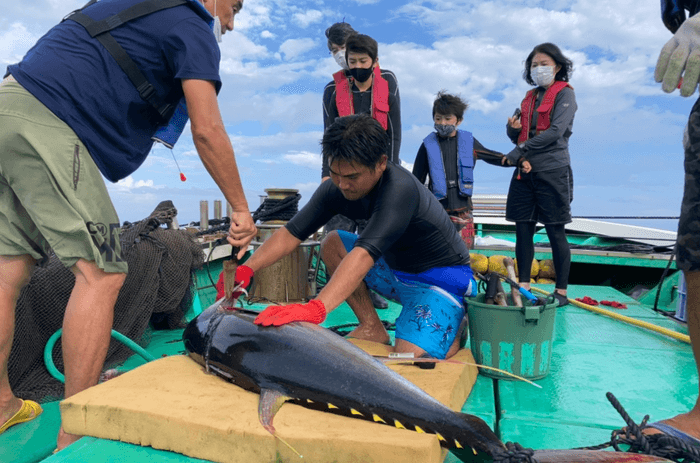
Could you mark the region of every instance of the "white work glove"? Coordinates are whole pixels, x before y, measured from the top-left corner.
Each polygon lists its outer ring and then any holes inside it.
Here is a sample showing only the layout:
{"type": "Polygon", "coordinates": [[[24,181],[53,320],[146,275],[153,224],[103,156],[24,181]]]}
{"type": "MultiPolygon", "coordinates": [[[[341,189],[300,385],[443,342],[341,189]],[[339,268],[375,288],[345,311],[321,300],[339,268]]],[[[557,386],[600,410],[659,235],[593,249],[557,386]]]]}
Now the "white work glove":
{"type": "Polygon", "coordinates": [[[665,44],[660,53],[655,70],[655,82],[662,82],[662,88],[665,93],[672,93],[678,86],[682,76],[681,95],[685,97],[692,95],[697,87],[700,76],[700,13],[684,21],[672,38],[665,44]]]}

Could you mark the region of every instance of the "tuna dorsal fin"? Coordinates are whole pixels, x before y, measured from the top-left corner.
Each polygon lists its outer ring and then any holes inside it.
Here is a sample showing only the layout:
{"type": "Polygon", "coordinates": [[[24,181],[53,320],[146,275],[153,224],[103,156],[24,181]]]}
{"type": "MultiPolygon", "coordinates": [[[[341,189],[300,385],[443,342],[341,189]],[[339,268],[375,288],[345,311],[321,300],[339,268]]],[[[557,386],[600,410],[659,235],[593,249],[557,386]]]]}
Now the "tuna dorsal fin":
{"type": "Polygon", "coordinates": [[[264,428],[273,435],[275,435],[275,429],[273,425],[273,421],[274,417],[284,403],[291,398],[275,390],[269,389],[261,389],[258,412],[259,412],[259,419],[264,428]]]}

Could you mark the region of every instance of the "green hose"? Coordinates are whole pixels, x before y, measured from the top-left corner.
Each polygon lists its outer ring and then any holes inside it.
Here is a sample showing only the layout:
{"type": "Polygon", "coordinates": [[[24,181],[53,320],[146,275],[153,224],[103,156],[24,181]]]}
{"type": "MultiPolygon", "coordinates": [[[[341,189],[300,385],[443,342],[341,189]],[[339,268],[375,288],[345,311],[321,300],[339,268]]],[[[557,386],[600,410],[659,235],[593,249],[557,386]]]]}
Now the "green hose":
{"type": "MultiPolygon", "coordinates": [[[[53,361],[52,354],[53,348],[62,333],[62,329],[58,329],[49,339],[45,347],[44,354],[44,362],[50,374],[56,379],[65,384],[65,377],[56,367],[53,361]]],[[[155,360],[155,357],[133,341],[119,332],[112,330],[110,335],[124,344],[148,362],[149,361],[155,360]]]]}

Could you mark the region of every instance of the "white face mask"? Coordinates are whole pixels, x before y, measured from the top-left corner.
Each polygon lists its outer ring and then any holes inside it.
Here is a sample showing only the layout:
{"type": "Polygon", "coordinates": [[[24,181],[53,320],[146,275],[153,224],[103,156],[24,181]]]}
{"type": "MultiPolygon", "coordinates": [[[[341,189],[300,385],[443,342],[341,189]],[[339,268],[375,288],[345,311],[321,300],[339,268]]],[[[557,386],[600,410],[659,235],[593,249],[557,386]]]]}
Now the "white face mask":
{"type": "Polygon", "coordinates": [[[214,34],[217,41],[217,42],[221,43],[222,41],[222,30],[220,18],[218,16],[214,16],[214,20],[212,28],[214,34]]]}
{"type": "Polygon", "coordinates": [[[333,57],[338,65],[344,70],[348,70],[348,67],[345,55],[345,51],[346,50],[342,49],[333,54],[333,57]]]}
{"type": "Polygon", "coordinates": [[[540,87],[547,87],[553,82],[554,78],[554,66],[539,66],[531,70],[531,76],[536,85],[540,87]]]}

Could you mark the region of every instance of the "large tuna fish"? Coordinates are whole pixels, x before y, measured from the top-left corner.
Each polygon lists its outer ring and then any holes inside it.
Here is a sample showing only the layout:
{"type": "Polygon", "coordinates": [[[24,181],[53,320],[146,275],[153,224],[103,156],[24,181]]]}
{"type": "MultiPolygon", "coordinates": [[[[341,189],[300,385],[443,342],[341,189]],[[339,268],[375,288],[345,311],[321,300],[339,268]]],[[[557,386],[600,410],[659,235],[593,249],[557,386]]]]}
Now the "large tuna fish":
{"type": "MultiPolygon", "coordinates": [[[[183,334],[184,344],[191,357],[209,370],[239,386],[260,394],[259,417],[261,423],[271,434],[275,432],[272,422],[275,414],[286,400],[306,407],[368,420],[422,433],[435,434],[442,445],[464,460],[473,460],[474,450],[496,456],[505,452],[505,446],[483,420],[475,416],[453,411],[376,359],[335,333],[313,324],[301,322],[275,327],[261,327],[253,323],[256,313],[239,310],[222,309],[219,302],[207,309],[189,324],[183,334]]],[[[604,452],[547,451],[534,453],[540,462],[622,462],[627,461],[650,462],[666,461],[657,458],[630,454],[626,460],[622,453],[604,452]]]]}

